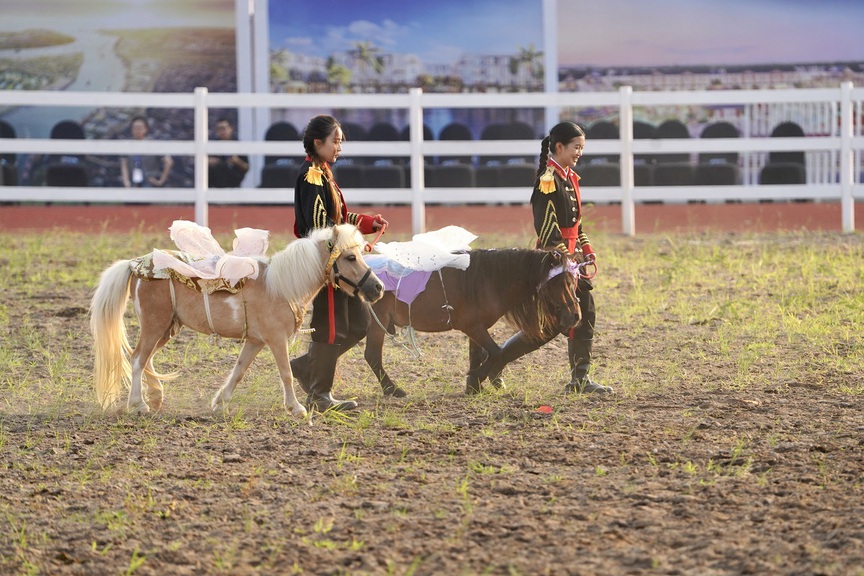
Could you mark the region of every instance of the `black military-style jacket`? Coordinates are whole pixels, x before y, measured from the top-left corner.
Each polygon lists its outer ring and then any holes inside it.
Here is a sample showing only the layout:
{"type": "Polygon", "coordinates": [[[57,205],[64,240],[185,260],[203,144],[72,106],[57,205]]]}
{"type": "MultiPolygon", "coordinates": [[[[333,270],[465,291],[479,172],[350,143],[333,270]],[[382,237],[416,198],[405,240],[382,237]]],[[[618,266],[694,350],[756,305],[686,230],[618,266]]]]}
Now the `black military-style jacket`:
{"type": "Polygon", "coordinates": [[[572,254],[590,243],[582,230],[581,199],[577,174],[571,169],[569,178],[565,177],[560,167],[550,160],[546,173],[535,181],[531,202],[534,219],[534,227],[538,237],[538,248],[555,248],[572,254]]]}

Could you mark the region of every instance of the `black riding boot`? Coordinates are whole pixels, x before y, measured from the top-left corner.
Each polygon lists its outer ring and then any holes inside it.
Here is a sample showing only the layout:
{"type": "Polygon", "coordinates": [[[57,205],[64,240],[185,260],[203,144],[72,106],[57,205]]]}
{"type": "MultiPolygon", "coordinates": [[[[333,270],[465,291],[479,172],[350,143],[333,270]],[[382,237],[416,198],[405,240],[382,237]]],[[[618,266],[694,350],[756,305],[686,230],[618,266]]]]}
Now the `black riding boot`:
{"type": "MultiPolygon", "coordinates": [[[[521,330],[509,338],[504,344],[501,349],[501,365],[503,371],[503,367],[519,358],[540,348],[548,342],[541,340],[538,341],[526,339],[521,330]]],[[[499,374],[490,375],[490,381],[494,388],[501,388],[504,386],[502,372],[497,373],[499,374]]]]}
{"type": "MultiPolygon", "coordinates": [[[[311,378],[310,369],[310,355],[309,352],[290,361],[292,372],[295,380],[300,386],[303,391],[308,394],[310,391],[310,382],[311,378]]],[[[360,338],[355,338],[351,337],[339,345],[340,349],[339,356],[343,355],[360,341],[360,338]]]]}
{"type": "Polygon", "coordinates": [[[308,394],[310,389],[309,390],[310,375],[309,371],[310,365],[310,354],[308,353],[290,360],[291,369],[294,379],[294,381],[298,383],[303,391],[308,394]]]}
{"type": "Polygon", "coordinates": [[[306,401],[307,408],[323,412],[327,410],[345,411],[357,408],[358,404],[350,400],[343,401],[334,398],[331,393],[335,372],[336,365],[341,349],[341,345],[311,342],[308,355],[309,390],[306,401]]]}
{"type": "Polygon", "coordinates": [[[592,393],[603,394],[612,393],[613,391],[611,387],[601,385],[591,380],[588,375],[591,362],[592,339],[578,339],[568,338],[568,354],[571,371],[571,381],[565,387],[566,392],[592,393]]]}

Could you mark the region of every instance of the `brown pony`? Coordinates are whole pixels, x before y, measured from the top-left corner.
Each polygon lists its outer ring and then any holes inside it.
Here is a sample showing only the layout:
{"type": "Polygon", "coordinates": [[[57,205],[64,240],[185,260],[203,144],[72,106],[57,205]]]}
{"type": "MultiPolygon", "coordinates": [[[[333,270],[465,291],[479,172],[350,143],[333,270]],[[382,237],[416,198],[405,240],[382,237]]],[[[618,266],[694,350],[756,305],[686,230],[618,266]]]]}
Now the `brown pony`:
{"type": "Polygon", "coordinates": [[[288,354],[290,339],[300,326],[305,308],[321,288],[328,282],[370,302],[378,300],[383,292],[383,285],[361,257],[365,241],[355,226],[344,224],[337,227],[313,230],[308,237],[295,240],[262,265],[257,279],[247,278],[244,287],[238,292],[215,291],[207,296],[174,279],[144,279],[132,274],[131,260],[119,260],[103,272],[90,306],[90,324],[95,343],[95,387],[98,400],[106,411],[119,403],[122,387],[130,387],[126,409],[132,413],[159,410],[163,401],[162,380],[173,378],[176,374],[162,375],[155,371],[152,362],[154,354],[186,325],[196,331],[245,341],[230,376],[213,398],[211,405],[214,410],[227,404],[235,388],[256,356],[265,346],[269,346],[278,366],[283,386],[283,406],[295,416],[305,416],[308,410],[296,400],[288,354]],[[130,293],[140,325],[140,336],[135,349],[131,348],[123,319],[130,293]],[[147,383],[147,402],[142,392],[142,379],[147,383]]]}
{"type": "Polygon", "coordinates": [[[394,292],[388,291],[372,307],[377,320],[373,318],[366,340],[364,357],[378,379],[385,394],[400,397],[406,393],[390,379],[383,366],[382,352],[386,331],[392,335],[396,326],[408,326],[423,332],[461,331],[469,337],[469,370],[466,380],[466,394],[475,394],[481,391],[481,384],[500,357],[501,349],[489,334],[488,329],[504,316],[525,334],[537,340],[548,341],[558,333],[559,327],[572,327],[582,318],[576,294],[576,276],[566,271],[570,258],[557,252],[522,249],[503,250],[473,250],[469,252],[470,264],[466,270],[450,267],[441,268],[440,274],[433,272],[424,291],[409,305],[397,299],[394,292]]]}

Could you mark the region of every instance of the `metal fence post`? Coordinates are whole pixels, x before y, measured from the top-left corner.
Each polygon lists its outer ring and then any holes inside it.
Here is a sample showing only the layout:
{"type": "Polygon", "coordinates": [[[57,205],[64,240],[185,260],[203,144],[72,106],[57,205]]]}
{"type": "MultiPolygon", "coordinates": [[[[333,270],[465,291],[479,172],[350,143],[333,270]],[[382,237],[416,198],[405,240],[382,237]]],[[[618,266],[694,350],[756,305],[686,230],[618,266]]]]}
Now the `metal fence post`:
{"type": "Polygon", "coordinates": [[[208,205],[207,201],[208,177],[208,156],[205,150],[208,139],[208,116],[207,99],[208,89],[204,87],[196,87],[194,91],[194,132],[195,200],[195,222],[202,226],[208,226],[208,205]]]}
{"type": "Polygon", "coordinates": [[[410,102],[409,116],[410,126],[410,140],[411,154],[410,159],[411,171],[412,209],[412,229],[414,234],[425,232],[425,194],[424,159],[422,150],[424,135],[423,125],[422,88],[413,88],[409,90],[410,102]]]}
{"type": "Polygon", "coordinates": [[[840,118],[840,134],[841,138],[840,157],[841,214],[843,233],[852,233],[855,229],[855,207],[853,195],[854,177],[854,152],[852,143],[853,133],[852,92],[853,86],[852,82],[842,82],[841,87],[840,118]]]}
{"type": "Polygon", "coordinates": [[[632,86],[622,86],[619,90],[620,101],[619,120],[619,134],[621,144],[620,165],[620,177],[622,189],[622,233],[628,236],[635,236],[635,207],[633,198],[634,180],[634,170],[633,166],[634,160],[632,148],[633,144],[633,125],[632,86]]]}

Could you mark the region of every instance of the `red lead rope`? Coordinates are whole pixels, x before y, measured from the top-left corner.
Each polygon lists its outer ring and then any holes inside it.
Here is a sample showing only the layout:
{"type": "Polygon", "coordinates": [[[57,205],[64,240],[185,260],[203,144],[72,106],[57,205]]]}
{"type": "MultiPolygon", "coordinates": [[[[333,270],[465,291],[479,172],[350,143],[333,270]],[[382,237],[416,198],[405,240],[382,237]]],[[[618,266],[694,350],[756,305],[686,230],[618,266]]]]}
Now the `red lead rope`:
{"type": "Polygon", "coordinates": [[[378,241],[383,234],[386,229],[387,225],[383,224],[379,229],[376,235],[372,241],[365,246],[365,252],[371,252],[374,246],[378,241]]]}
{"type": "Polygon", "coordinates": [[[587,261],[581,263],[577,265],[578,272],[580,277],[586,279],[592,279],[597,275],[598,269],[596,261],[587,261]],[[593,267],[593,271],[590,274],[585,271],[589,266],[593,267]]]}

